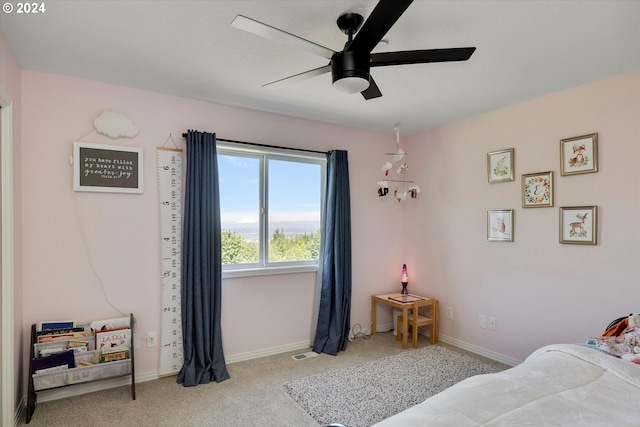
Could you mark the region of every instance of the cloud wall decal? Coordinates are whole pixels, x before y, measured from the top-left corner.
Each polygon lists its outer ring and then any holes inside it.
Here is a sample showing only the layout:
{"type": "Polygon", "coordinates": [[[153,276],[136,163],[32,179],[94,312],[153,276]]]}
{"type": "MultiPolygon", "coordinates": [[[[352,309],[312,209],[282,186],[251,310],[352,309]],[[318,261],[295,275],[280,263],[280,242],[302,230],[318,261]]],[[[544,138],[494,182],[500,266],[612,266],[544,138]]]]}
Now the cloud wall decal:
{"type": "Polygon", "coordinates": [[[105,111],[94,120],[94,126],[97,132],[114,139],[123,137],[132,138],[138,134],[138,128],[134,125],[133,121],[126,116],[120,113],[109,111],[105,111]]]}

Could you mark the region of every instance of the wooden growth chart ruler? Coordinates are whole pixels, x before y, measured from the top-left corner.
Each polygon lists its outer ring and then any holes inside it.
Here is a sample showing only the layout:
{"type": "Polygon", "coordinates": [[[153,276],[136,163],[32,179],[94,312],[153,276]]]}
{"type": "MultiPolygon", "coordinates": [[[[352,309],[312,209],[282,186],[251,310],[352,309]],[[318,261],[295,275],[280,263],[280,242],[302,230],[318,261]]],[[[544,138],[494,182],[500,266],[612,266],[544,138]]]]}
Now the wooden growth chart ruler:
{"type": "Polygon", "coordinates": [[[182,326],[181,317],[181,255],[182,235],[181,231],[182,215],[182,150],[157,147],[157,160],[160,212],[161,270],[161,295],[162,299],[159,376],[168,376],[178,373],[183,364],[182,326]]]}

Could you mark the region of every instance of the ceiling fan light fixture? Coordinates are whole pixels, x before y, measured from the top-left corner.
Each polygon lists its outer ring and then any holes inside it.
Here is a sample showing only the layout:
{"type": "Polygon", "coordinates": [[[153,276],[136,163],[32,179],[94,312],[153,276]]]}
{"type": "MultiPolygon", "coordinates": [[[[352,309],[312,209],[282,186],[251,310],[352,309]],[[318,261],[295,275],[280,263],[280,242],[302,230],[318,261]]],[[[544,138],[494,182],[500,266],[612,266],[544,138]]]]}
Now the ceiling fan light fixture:
{"type": "Polygon", "coordinates": [[[359,93],[363,91],[369,87],[369,80],[362,77],[345,77],[334,81],[333,83],[333,87],[338,90],[345,93],[352,94],[359,93]]]}
{"type": "Polygon", "coordinates": [[[332,57],[331,62],[333,87],[342,92],[352,94],[361,92],[367,89],[370,84],[369,78],[370,60],[370,55],[357,54],[351,51],[336,52],[332,57]]]}

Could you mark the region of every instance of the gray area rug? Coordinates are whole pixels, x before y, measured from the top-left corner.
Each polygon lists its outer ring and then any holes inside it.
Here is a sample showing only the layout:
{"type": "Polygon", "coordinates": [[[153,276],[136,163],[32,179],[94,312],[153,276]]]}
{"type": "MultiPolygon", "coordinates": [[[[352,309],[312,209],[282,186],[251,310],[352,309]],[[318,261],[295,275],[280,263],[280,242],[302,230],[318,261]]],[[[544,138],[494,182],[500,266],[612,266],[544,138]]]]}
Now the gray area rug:
{"type": "Polygon", "coordinates": [[[469,356],[438,346],[429,346],[373,361],[357,366],[345,368],[287,382],[283,386],[284,390],[313,418],[320,424],[341,423],[348,427],[367,427],[417,404],[462,380],[470,376],[501,371],[500,368],[484,363],[469,356]]]}

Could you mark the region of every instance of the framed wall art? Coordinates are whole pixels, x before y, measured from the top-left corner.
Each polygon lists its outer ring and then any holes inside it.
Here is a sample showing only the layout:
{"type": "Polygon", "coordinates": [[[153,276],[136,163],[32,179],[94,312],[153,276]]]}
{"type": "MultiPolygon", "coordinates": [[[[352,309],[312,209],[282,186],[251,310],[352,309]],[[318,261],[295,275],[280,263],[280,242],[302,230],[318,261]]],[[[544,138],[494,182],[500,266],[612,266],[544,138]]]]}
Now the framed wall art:
{"type": "Polygon", "coordinates": [[[506,149],[487,153],[487,165],[488,183],[494,183],[505,182],[514,180],[514,148],[506,149]]]}
{"type": "Polygon", "coordinates": [[[597,206],[581,206],[577,207],[560,207],[560,243],[570,244],[597,245],[597,206]]]}
{"type": "Polygon", "coordinates": [[[541,207],[549,207],[553,206],[553,174],[553,171],[543,172],[531,174],[522,174],[522,208],[541,207]]]}
{"type": "Polygon", "coordinates": [[[561,176],[588,173],[594,173],[598,171],[598,134],[595,133],[586,135],[560,140],[560,146],[561,176]]]}
{"type": "Polygon", "coordinates": [[[512,242],[513,240],[513,216],[514,212],[513,209],[504,209],[500,210],[487,210],[487,241],[512,242]]]}
{"type": "Polygon", "coordinates": [[[75,141],[74,146],[74,191],[132,193],[143,193],[143,148],[127,147],[88,143],[75,141]]]}

